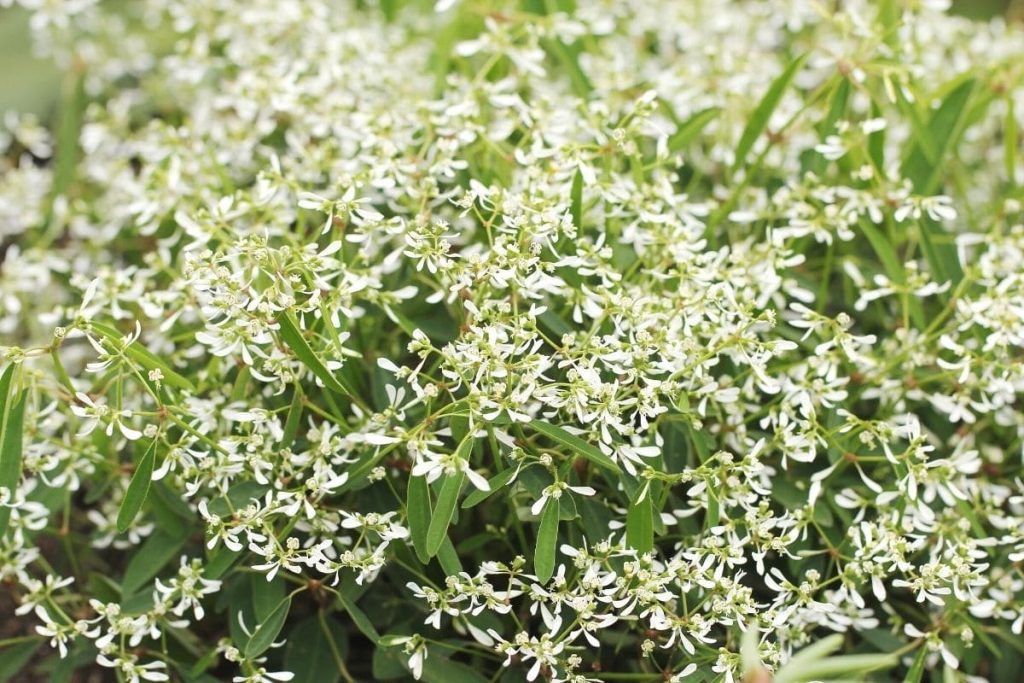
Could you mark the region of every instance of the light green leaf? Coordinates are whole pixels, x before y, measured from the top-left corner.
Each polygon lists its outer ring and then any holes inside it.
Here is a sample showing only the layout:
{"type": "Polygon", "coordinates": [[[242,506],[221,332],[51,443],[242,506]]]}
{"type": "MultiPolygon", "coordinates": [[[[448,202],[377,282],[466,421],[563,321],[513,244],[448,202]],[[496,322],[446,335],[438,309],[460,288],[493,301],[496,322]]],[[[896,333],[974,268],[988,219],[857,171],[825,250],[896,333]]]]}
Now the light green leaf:
{"type": "MultiPolygon", "coordinates": [[[[147,370],[159,369],[163,376],[163,383],[191,392],[195,392],[195,387],[189,380],[173,370],[170,366],[155,355],[143,347],[136,341],[123,350],[125,356],[147,370]]],[[[93,321],[90,325],[90,330],[108,341],[114,349],[121,350],[121,342],[123,335],[113,327],[93,321]]]]}
{"type": "Polygon", "coordinates": [[[117,515],[116,524],[118,532],[122,533],[126,531],[141,509],[148,495],[151,483],[154,466],[157,438],[153,440],[141,459],[132,477],[117,515]]]}
{"type": "Polygon", "coordinates": [[[779,105],[786,90],[803,64],[807,57],[806,52],[792,61],[770,86],[762,99],[753,112],[742,134],[735,152],[735,159],[732,169],[733,173],[742,166],[758,138],[765,130],[772,114],[779,105]]]}
{"type": "Polygon", "coordinates": [[[676,154],[696,138],[721,112],[721,107],[712,106],[697,112],[690,117],[686,122],[682,123],[668,140],[667,147],[670,154],[676,154]]]}
{"type": "Polygon", "coordinates": [[[640,553],[652,552],[653,548],[653,514],[652,493],[648,485],[641,488],[637,495],[638,498],[641,492],[645,493],[643,500],[631,502],[627,511],[626,526],[626,539],[628,544],[640,553]]]}

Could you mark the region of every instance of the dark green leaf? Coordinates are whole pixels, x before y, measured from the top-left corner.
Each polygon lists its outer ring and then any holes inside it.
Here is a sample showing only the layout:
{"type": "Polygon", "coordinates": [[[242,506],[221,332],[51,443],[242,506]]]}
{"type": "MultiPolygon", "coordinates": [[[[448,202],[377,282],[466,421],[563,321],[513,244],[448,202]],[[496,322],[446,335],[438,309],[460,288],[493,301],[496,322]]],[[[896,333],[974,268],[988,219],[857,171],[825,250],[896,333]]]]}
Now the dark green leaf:
{"type": "Polygon", "coordinates": [[[0,683],[16,680],[15,677],[27,663],[42,643],[43,638],[34,638],[26,642],[19,643],[0,649],[0,683]]]}
{"type": "Polygon", "coordinates": [[[445,475],[435,508],[428,527],[426,543],[427,556],[432,557],[436,555],[443,541],[447,536],[447,531],[455,510],[460,492],[466,476],[464,471],[460,470],[454,474],[445,475]]]}
{"type": "Polygon", "coordinates": [[[353,601],[343,590],[339,590],[336,595],[340,605],[349,615],[357,629],[368,639],[375,644],[380,640],[380,635],[367,616],[353,601]]]}
{"type": "Polygon", "coordinates": [[[278,604],[276,608],[256,627],[244,649],[244,653],[247,658],[255,658],[264,652],[271,646],[283,627],[289,613],[291,605],[291,597],[288,596],[278,604]]]}
{"type": "Polygon", "coordinates": [[[122,595],[127,597],[132,595],[151,579],[173,558],[178,554],[184,544],[185,539],[181,537],[173,537],[159,529],[144,542],[140,548],[131,556],[121,583],[122,595]]]}
{"type": "Polygon", "coordinates": [[[489,490],[485,491],[479,489],[475,489],[466,496],[461,506],[464,510],[474,507],[505,486],[512,478],[516,471],[516,468],[510,467],[493,476],[488,480],[489,490]]]}
{"type": "Polygon", "coordinates": [[[541,420],[534,420],[529,423],[533,430],[557,442],[574,450],[577,454],[595,464],[617,474],[622,473],[618,465],[596,447],[559,427],[550,424],[541,420]]]}
{"type": "Polygon", "coordinates": [[[336,393],[348,396],[353,399],[359,393],[347,386],[343,386],[342,381],[332,373],[317,356],[307,342],[294,319],[289,313],[284,313],[277,318],[281,340],[312,373],[323,382],[326,388],[336,393]]]}
{"type": "Polygon", "coordinates": [[[333,653],[332,642],[342,658],[347,654],[347,634],[335,620],[325,618],[323,622],[316,616],[310,616],[289,630],[284,655],[284,669],[295,674],[294,683],[334,683],[341,677],[333,653]]]}

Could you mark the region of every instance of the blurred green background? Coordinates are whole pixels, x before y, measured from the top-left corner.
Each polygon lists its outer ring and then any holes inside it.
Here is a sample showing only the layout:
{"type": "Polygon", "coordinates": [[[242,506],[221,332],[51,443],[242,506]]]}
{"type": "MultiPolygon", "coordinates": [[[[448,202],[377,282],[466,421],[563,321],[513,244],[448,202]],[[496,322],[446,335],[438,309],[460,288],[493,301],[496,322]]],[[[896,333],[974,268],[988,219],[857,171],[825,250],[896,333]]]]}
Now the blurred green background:
{"type": "MultiPolygon", "coordinates": [[[[59,101],[63,76],[59,69],[46,60],[36,58],[32,52],[27,12],[17,7],[0,7],[0,113],[10,109],[34,113],[41,117],[44,121],[51,122],[59,101]]],[[[1024,0],[953,0],[953,11],[967,16],[983,19],[998,15],[1003,15],[1014,21],[1024,21],[1024,0]]],[[[836,5],[842,7],[842,0],[837,0],[836,5]]],[[[911,3],[918,0],[905,0],[911,3]]]]}

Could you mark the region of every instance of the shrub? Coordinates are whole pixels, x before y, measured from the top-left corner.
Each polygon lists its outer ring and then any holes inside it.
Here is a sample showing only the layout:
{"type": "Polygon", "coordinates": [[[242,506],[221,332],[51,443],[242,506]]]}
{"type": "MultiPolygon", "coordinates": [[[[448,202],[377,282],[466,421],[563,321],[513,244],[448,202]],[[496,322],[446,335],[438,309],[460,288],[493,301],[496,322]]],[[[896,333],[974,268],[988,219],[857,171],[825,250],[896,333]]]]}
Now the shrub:
{"type": "Polygon", "coordinates": [[[28,2],[36,44],[70,74],[54,126],[9,113],[0,140],[1,237],[0,578],[11,611],[0,670],[7,679],[66,681],[83,666],[120,681],[599,681],[1016,680],[1023,662],[1024,436],[1024,234],[1018,128],[1024,85],[1024,32],[997,19],[983,24],[946,14],[942,2],[724,2],[523,0],[519,3],[170,0],[28,2]]]}

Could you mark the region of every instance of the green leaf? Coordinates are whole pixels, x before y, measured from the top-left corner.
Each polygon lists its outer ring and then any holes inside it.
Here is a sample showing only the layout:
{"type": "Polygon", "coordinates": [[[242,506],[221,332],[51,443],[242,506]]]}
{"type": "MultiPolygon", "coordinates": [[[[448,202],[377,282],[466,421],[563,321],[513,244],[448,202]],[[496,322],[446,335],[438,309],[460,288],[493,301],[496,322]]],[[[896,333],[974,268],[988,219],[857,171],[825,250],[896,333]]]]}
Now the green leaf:
{"type": "Polygon", "coordinates": [[[574,226],[578,228],[582,225],[582,200],[583,178],[581,170],[577,169],[572,182],[570,194],[571,200],[570,211],[574,226]]]}
{"type": "Polygon", "coordinates": [[[446,475],[443,482],[433,514],[428,527],[426,539],[426,548],[428,556],[432,557],[436,555],[443,541],[447,536],[447,531],[455,510],[459,495],[466,476],[464,471],[460,470],[456,473],[446,475]]]}
{"type": "MultiPolygon", "coordinates": [[[[13,389],[13,377],[16,365],[10,364],[0,379],[0,487],[6,488],[13,494],[16,489],[21,475],[23,440],[23,426],[25,405],[27,401],[27,389],[17,393],[13,389]]],[[[0,506],[0,537],[5,533],[10,520],[11,508],[6,506],[0,506]]]]}
{"type": "Polygon", "coordinates": [[[555,565],[560,507],[560,501],[555,498],[549,498],[545,504],[537,534],[534,562],[534,569],[540,583],[545,585],[553,574],[555,565]]]}
{"type": "Polygon", "coordinates": [[[127,530],[141,509],[148,495],[151,483],[154,466],[157,439],[155,437],[141,459],[131,479],[117,516],[116,525],[118,532],[123,533],[127,530]]]}
{"type": "Polygon", "coordinates": [[[626,524],[626,539],[628,544],[640,553],[645,553],[653,551],[653,515],[652,492],[649,485],[641,488],[638,494],[645,493],[642,501],[635,500],[628,506],[626,524]]]}
{"type": "Polygon", "coordinates": [[[5,647],[0,652],[0,683],[6,683],[14,678],[29,661],[43,642],[43,638],[34,638],[28,641],[5,647]]]}
{"type": "Polygon", "coordinates": [[[922,644],[917,655],[914,660],[904,680],[904,683],[920,683],[923,678],[928,651],[927,647],[922,644]]]}
{"type": "Polygon", "coordinates": [[[510,467],[493,476],[488,480],[489,490],[485,491],[479,489],[475,489],[466,496],[461,506],[464,509],[469,509],[477,505],[505,486],[512,478],[516,472],[516,468],[510,467]]]}
{"type": "MultiPolygon", "coordinates": [[[[883,266],[887,276],[895,283],[901,285],[906,283],[906,274],[903,266],[900,262],[896,252],[887,237],[866,218],[860,221],[861,228],[883,266]]],[[[915,296],[906,297],[910,314],[915,324],[922,329],[927,326],[925,322],[923,309],[920,300],[915,296]]]]}
{"type": "Polygon", "coordinates": [[[926,125],[927,135],[916,129],[912,147],[901,168],[901,173],[913,183],[915,191],[920,194],[931,194],[937,185],[943,158],[949,150],[954,149],[959,136],[957,134],[969,100],[977,84],[974,78],[967,78],[950,92],[933,112],[926,125]],[[933,147],[930,154],[928,147],[933,147]]]}
{"type": "Polygon", "coordinates": [[[721,107],[712,106],[695,113],[685,122],[681,124],[669,139],[667,145],[669,154],[676,154],[696,138],[721,112],[721,107]]]}
{"type": "Polygon", "coordinates": [[[341,675],[333,655],[331,642],[338,650],[338,654],[343,657],[347,654],[347,633],[335,620],[326,619],[322,622],[317,616],[310,616],[289,631],[284,653],[284,669],[295,674],[294,683],[335,683],[341,675]]]}
{"type": "Polygon", "coordinates": [[[440,547],[437,554],[437,558],[440,565],[445,574],[449,576],[456,575],[463,571],[463,567],[459,558],[459,554],[454,545],[449,537],[445,536],[440,547]]]}
{"type": "Polygon", "coordinates": [[[379,633],[367,616],[341,589],[336,593],[338,602],[341,606],[349,615],[353,623],[362,634],[374,644],[378,643],[380,639],[379,633]]]}
{"type": "Polygon", "coordinates": [[[566,71],[574,93],[582,99],[586,99],[593,90],[593,86],[590,80],[579,64],[578,55],[578,49],[568,46],[559,39],[555,38],[548,40],[543,40],[542,45],[562,64],[566,71]]]}
{"type": "Polygon", "coordinates": [[[178,554],[185,542],[185,537],[174,537],[159,529],[144,542],[140,548],[131,556],[121,583],[122,596],[126,598],[132,595],[151,579],[174,557],[178,554]]]}
{"type": "Polygon", "coordinates": [[[163,383],[191,392],[195,392],[195,387],[190,381],[172,369],[166,363],[142,346],[136,341],[123,350],[121,346],[123,335],[113,327],[93,321],[90,325],[90,331],[94,332],[108,341],[116,351],[122,351],[125,356],[147,370],[160,370],[163,376],[163,383]]]}
{"type": "Polygon", "coordinates": [[[288,596],[278,604],[276,608],[256,627],[244,649],[244,655],[248,658],[255,658],[264,652],[271,646],[283,627],[289,613],[291,605],[291,596],[288,596]]]}
{"type": "Polygon", "coordinates": [[[290,313],[285,312],[278,317],[279,333],[282,341],[313,374],[322,381],[326,388],[336,393],[345,395],[353,399],[359,394],[349,386],[343,386],[344,377],[340,381],[317,356],[307,342],[294,319],[290,313]]]}
{"type": "Polygon", "coordinates": [[[290,448],[293,444],[295,440],[300,422],[303,409],[302,400],[304,396],[297,382],[296,384],[292,400],[283,429],[281,444],[281,448],[290,448]]]}
{"type": "Polygon", "coordinates": [[[718,525],[720,520],[720,505],[718,497],[711,488],[712,482],[709,482],[707,490],[708,496],[708,507],[705,528],[709,529],[718,525]]]}
{"type": "Polygon", "coordinates": [[[893,666],[899,661],[896,656],[888,654],[862,654],[858,655],[846,655],[802,662],[797,665],[789,664],[784,667],[774,679],[774,683],[807,683],[814,681],[826,680],[843,675],[862,679],[864,673],[893,666]]]}
{"type": "Polygon", "coordinates": [[[532,420],[529,425],[533,430],[557,442],[574,450],[577,454],[595,464],[617,474],[621,474],[621,470],[615,462],[601,452],[598,448],[561,428],[540,420],[532,420]]]}
{"type": "MultiPolygon", "coordinates": [[[[476,670],[464,664],[455,661],[431,651],[428,657],[424,660],[422,678],[427,683],[488,683],[488,679],[482,675],[476,670]]],[[[404,663],[407,658],[401,659],[404,663]]]]}
{"type": "Polygon", "coordinates": [[[1015,112],[1014,99],[1011,95],[1006,98],[1007,110],[1004,131],[1004,158],[1007,178],[1011,186],[1016,186],[1017,153],[1019,145],[1019,131],[1015,112]]]}
{"type": "Polygon", "coordinates": [[[732,169],[732,174],[743,164],[758,138],[765,130],[772,114],[779,105],[786,90],[808,56],[806,52],[793,60],[771,85],[753,112],[742,134],[735,152],[735,159],[732,169]]]}
{"type": "Polygon", "coordinates": [[[411,537],[417,558],[424,564],[428,563],[430,559],[427,549],[427,533],[431,517],[431,509],[429,495],[429,487],[424,476],[410,476],[407,488],[407,520],[411,537]]]}

